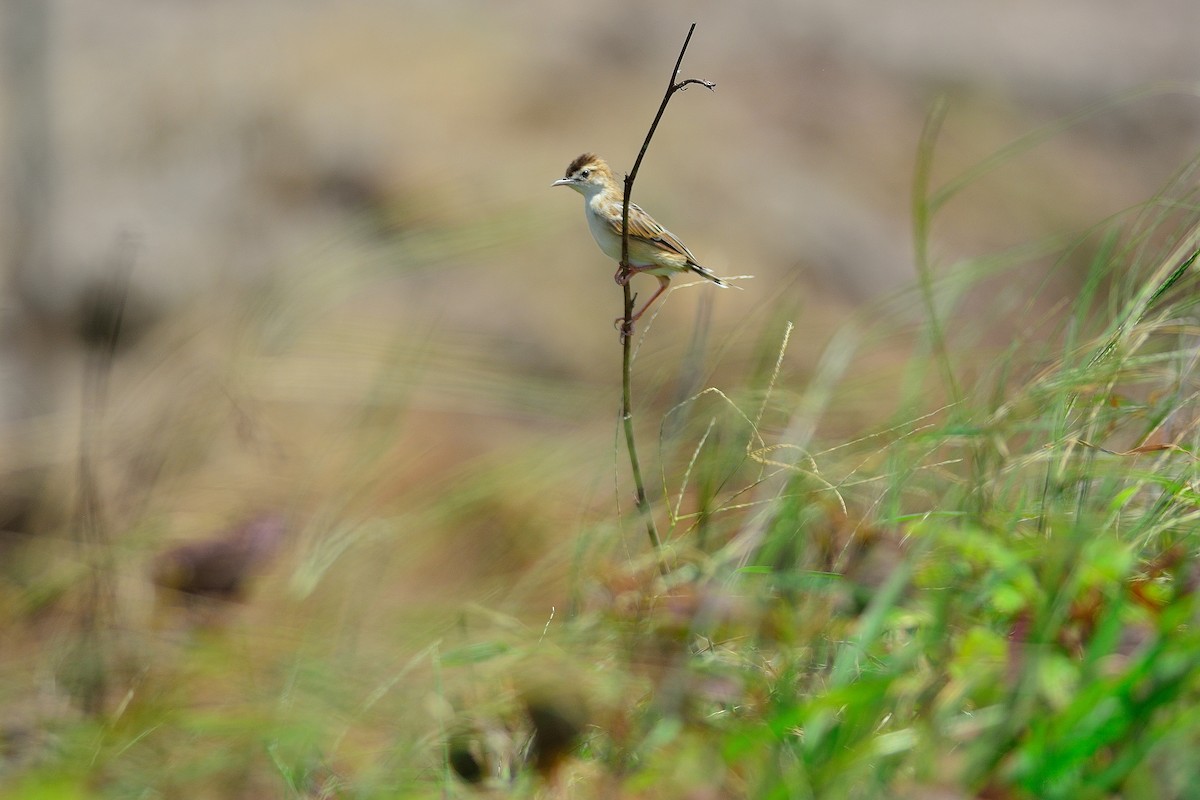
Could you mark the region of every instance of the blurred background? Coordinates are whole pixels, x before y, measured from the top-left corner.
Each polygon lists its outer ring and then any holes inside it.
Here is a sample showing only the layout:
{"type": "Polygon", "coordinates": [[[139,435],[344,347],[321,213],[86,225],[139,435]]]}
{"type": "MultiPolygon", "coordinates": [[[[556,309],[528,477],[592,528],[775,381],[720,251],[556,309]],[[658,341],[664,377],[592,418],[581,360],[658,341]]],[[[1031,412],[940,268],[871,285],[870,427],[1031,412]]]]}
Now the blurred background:
{"type": "MultiPolygon", "coordinates": [[[[835,330],[862,309],[903,295],[913,280],[912,179],[921,128],[936,97],[950,102],[934,157],[933,185],[955,178],[1022,136],[1048,131],[1092,106],[1095,110],[974,180],[934,222],[931,254],[937,270],[1056,236],[1070,236],[1149,199],[1193,156],[1199,143],[1200,5],[1191,0],[1093,0],[881,3],[852,0],[660,3],[292,2],[10,0],[3,6],[0,124],[0,613],[66,606],[84,566],[72,534],[84,503],[116,554],[116,617],[135,620],[148,613],[147,564],[167,544],[215,534],[258,514],[286,514],[290,539],[276,585],[287,609],[318,608],[343,637],[468,599],[545,610],[565,590],[578,532],[614,520],[633,503],[616,432],[621,356],[612,322],[621,310],[613,269],[588,236],[578,194],[549,186],[581,151],[601,153],[619,173],[631,167],[690,22],[699,23],[681,74],[715,81],[715,93],[694,88],[674,98],[641,171],[634,196],[719,275],[754,275],[733,292],[698,286],[673,290],[640,347],[635,390],[652,465],[659,420],[676,401],[707,384],[738,383],[773,360],[787,321],[795,323],[780,382],[780,428],[835,330]]],[[[822,436],[847,436],[886,413],[893,366],[907,351],[896,339],[855,360],[860,391],[818,423],[822,436]]],[[[1037,297],[1030,314],[1050,313],[1072,287],[1086,256],[1032,261],[996,291],[1037,297]]],[[[641,552],[643,534],[631,525],[627,551],[641,552]]]]}

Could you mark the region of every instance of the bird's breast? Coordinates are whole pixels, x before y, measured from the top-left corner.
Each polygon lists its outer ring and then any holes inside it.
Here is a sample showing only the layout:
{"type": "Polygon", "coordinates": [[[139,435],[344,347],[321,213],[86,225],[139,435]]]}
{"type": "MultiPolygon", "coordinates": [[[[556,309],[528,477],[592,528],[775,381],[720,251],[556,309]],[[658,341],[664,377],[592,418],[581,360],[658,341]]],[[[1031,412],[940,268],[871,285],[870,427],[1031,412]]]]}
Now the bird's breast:
{"type": "Polygon", "coordinates": [[[621,237],[613,232],[611,227],[603,216],[593,207],[589,207],[587,217],[590,232],[602,251],[611,258],[619,261],[621,256],[621,237]]]}

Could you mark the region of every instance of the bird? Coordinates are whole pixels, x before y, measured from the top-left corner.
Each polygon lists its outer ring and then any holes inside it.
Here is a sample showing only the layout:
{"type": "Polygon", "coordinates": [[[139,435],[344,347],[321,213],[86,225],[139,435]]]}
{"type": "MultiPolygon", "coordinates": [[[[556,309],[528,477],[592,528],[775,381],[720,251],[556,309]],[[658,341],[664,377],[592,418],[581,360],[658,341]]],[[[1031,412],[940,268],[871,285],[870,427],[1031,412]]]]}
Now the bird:
{"type": "MultiPolygon", "coordinates": [[[[628,270],[620,266],[613,278],[620,285],[625,285],[634,274],[646,273],[657,278],[660,287],[629,320],[629,324],[635,323],[667,289],[672,275],[691,271],[725,289],[731,285],[697,262],[690,250],[674,235],[636,204],[630,202],[628,212],[628,270]]],[[[568,186],[583,195],[585,202],[585,214],[591,234],[602,251],[619,263],[622,255],[622,214],[624,198],[623,191],[606,161],[593,153],[584,153],[570,163],[563,177],[553,182],[551,186],[568,186]]]]}

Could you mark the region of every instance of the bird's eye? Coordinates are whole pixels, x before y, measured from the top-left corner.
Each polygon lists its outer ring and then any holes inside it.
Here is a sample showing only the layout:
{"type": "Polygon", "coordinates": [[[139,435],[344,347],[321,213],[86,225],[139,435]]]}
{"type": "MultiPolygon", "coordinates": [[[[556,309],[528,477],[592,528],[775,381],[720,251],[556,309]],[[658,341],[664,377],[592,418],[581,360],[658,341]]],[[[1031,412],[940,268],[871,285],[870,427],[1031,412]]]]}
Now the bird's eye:
{"type": "Polygon", "coordinates": [[[588,178],[590,174],[590,169],[582,169],[580,172],[580,177],[584,179],[588,178]]]}

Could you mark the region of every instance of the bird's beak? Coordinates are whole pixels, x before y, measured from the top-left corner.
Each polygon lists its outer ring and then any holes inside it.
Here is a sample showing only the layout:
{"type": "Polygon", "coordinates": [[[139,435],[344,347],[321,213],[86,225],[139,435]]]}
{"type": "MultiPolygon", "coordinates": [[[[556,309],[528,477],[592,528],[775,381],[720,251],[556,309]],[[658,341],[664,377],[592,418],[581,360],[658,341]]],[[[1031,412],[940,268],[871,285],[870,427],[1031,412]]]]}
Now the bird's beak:
{"type": "Polygon", "coordinates": [[[551,185],[551,187],[562,185],[571,185],[572,181],[568,178],[564,178],[554,181],[551,185]]]}

